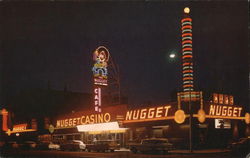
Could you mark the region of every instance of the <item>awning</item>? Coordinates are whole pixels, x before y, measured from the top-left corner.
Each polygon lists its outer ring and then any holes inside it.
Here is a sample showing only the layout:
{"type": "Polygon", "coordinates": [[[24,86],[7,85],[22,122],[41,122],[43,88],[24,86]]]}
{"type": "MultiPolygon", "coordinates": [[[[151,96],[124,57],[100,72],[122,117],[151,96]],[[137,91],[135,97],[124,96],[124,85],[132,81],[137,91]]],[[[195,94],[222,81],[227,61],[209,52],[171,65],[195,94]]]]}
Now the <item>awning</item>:
{"type": "Polygon", "coordinates": [[[127,128],[120,128],[118,122],[107,122],[109,123],[104,123],[92,124],[82,125],[78,125],[77,128],[79,132],[88,132],[92,134],[97,134],[101,132],[119,133],[123,133],[125,132],[127,128]]]}

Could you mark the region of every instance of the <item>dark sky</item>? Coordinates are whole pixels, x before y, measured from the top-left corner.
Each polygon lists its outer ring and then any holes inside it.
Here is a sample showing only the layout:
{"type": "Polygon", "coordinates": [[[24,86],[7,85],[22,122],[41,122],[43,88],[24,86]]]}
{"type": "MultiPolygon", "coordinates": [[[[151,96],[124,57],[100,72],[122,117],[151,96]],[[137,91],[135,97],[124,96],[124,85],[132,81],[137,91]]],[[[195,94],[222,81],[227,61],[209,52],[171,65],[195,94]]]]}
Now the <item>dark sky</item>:
{"type": "Polygon", "coordinates": [[[2,41],[1,58],[1,94],[13,94],[25,88],[46,88],[49,79],[52,88],[62,90],[67,83],[69,90],[79,92],[92,92],[92,52],[100,45],[107,46],[113,58],[120,68],[122,94],[128,95],[130,104],[140,104],[150,101],[154,104],[167,103],[173,91],[181,91],[181,21],[183,14],[183,8],[188,5],[191,9],[191,14],[193,21],[193,48],[196,89],[236,95],[235,101],[240,104],[248,105],[248,38],[248,1],[232,2],[223,1],[217,2],[206,1],[200,2],[187,2],[162,1],[154,2],[149,1],[139,2],[113,2],[109,1],[103,2],[86,1],[78,2],[38,2],[14,3],[1,1],[1,37],[2,41]],[[170,52],[177,52],[177,60],[169,60],[168,56],[170,52]]]}

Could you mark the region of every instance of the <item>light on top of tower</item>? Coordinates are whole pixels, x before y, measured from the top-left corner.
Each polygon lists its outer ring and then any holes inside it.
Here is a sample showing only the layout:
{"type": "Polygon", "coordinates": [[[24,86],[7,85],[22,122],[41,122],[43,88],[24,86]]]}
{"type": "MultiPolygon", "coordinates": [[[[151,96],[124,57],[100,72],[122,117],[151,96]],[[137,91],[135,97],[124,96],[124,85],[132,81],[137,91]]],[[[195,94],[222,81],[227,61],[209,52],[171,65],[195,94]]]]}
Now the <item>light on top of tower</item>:
{"type": "Polygon", "coordinates": [[[185,7],[184,9],[184,13],[185,13],[189,14],[190,12],[190,8],[189,7],[185,7]]]}

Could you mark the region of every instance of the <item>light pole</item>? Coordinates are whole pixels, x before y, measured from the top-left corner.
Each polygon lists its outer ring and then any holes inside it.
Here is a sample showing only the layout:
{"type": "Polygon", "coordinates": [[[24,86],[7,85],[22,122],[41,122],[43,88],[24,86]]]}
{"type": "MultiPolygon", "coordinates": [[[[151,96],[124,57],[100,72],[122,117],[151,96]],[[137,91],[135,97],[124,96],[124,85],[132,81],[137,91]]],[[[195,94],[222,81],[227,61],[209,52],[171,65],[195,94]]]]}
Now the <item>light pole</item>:
{"type": "Polygon", "coordinates": [[[192,115],[191,99],[191,91],[189,91],[189,149],[191,153],[193,152],[192,143],[192,117],[193,113],[192,115]]]}

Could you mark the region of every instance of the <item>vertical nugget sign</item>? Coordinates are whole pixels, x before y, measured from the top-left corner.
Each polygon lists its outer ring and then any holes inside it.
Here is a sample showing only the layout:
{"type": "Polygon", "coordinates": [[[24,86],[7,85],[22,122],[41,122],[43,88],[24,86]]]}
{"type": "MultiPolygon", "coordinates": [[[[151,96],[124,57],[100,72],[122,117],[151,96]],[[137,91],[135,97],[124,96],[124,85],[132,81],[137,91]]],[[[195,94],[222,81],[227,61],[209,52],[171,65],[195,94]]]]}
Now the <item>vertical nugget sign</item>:
{"type": "Polygon", "coordinates": [[[109,53],[108,49],[103,46],[100,46],[95,50],[93,55],[94,65],[92,69],[94,77],[94,107],[96,112],[101,112],[101,103],[102,105],[101,98],[101,91],[103,86],[107,86],[108,84],[108,71],[107,69],[109,57],[109,53]]]}

